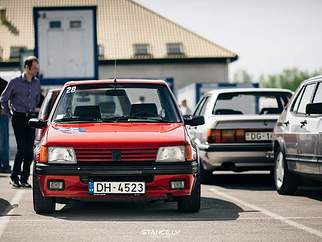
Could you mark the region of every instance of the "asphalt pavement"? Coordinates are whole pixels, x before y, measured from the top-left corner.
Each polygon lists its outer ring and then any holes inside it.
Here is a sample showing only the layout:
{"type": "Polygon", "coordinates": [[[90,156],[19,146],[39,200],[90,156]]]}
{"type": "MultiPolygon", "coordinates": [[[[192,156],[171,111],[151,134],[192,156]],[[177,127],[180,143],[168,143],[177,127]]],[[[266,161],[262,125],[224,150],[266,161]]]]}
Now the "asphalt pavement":
{"type": "Polygon", "coordinates": [[[301,187],[295,196],[280,196],[274,190],[271,178],[268,174],[255,174],[216,174],[211,184],[202,185],[202,196],[201,209],[199,213],[186,214],[177,212],[175,203],[131,201],[93,202],[86,202],[74,201],[66,205],[60,204],[56,206],[56,213],[49,215],[38,215],[34,213],[32,206],[32,189],[12,189],[8,183],[9,179],[7,174],[0,174],[0,241],[125,241],[158,241],[162,240],[175,241],[322,241],[322,188],[317,186],[301,187]]]}

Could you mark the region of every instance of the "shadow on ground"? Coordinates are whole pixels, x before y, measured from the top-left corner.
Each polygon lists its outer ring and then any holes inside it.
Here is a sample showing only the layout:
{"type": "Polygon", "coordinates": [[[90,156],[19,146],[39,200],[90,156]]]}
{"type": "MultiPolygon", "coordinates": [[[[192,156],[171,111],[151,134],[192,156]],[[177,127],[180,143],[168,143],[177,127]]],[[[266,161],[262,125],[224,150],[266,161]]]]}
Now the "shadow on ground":
{"type": "MultiPolygon", "coordinates": [[[[228,189],[234,189],[256,191],[275,191],[274,181],[272,176],[268,174],[245,174],[241,173],[223,174],[217,174],[215,173],[211,182],[205,183],[208,185],[214,185],[228,189]]],[[[322,183],[308,179],[302,179],[298,191],[293,196],[298,196],[307,197],[315,200],[322,201],[322,183]]]]}
{"type": "Polygon", "coordinates": [[[168,202],[159,201],[155,202],[133,201],[103,202],[95,202],[73,201],[69,204],[65,205],[61,210],[57,211],[52,215],[53,217],[67,220],[80,221],[206,221],[229,220],[235,220],[239,217],[239,213],[244,212],[241,208],[233,203],[218,199],[202,197],[201,202],[201,210],[197,213],[181,213],[177,211],[177,207],[175,202],[168,202]]]}
{"type": "Polygon", "coordinates": [[[0,217],[4,216],[8,216],[7,215],[10,211],[12,209],[16,207],[16,205],[11,205],[7,200],[0,198],[0,217]]]}
{"type": "Polygon", "coordinates": [[[218,174],[214,173],[213,179],[209,182],[205,183],[208,185],[214,185],[222,187],[229,189],[239,189],[259,191],[261,190],[266,191],[270,191],[275,190],[274,185],[273,177],[271,175],[267,174],[246,174],[240,173],[222,174],[218,174]]]}
{"type": "Polygon", "coordinates": [[[321,185],[317,186],[303,186],[299,187],[299,188],[295,195],[296,196],[308,197],[308,198],[319,201],[322,201],[322,189],[321,185]]]}

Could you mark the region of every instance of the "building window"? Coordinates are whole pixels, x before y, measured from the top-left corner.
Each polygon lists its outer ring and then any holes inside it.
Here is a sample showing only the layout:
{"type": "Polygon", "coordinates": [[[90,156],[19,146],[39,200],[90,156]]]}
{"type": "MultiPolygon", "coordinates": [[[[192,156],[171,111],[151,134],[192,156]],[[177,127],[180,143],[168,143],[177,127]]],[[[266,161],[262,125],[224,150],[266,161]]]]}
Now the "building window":
{"type": "Polygon", "coordinates": [[[10,59],[13,60],[19,59],[22,51],[26,50],[27,48],[23,46],[11,46],[10,49],[10,59]]]}
{"type": "Polygon", "coordinates": [[[50,29],[60,29],[61,27],[61,21],[56,20],[54,21],[50,21],[49,24],[50,29]]]}
{"type": "Polygon", "coordinates": [[[150,49],[150,48],[149,44],[134,44],[134,55],[149,55],[151,54],[150,49]]]}
{"type": "Polygon", "coordinates": [[[167,51],[168,55],[180,55],[184,54],[183,48],[183,44],[181,43],[167,43],[167,51]]]}
{"type": "Polygon", "coordinates": [[[77,28],[81,28],[82,26],[82,22],[79,20],[73,20],[69,22],[70,24],[70,28],[74,29],[77,28]]]}

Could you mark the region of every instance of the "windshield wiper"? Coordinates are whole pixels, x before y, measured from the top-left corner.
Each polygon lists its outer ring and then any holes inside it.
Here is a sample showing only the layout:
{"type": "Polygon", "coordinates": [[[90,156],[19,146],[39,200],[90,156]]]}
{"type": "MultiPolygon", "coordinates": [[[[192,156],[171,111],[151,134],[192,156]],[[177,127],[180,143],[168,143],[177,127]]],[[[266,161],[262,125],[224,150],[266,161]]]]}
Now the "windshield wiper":
{"type": "Polygon", "coordinates": [[[103,120],[94,118],[90,117],[86,118],[87,117],[82,117],[81,119],[78,117],[65,117],[67,118],[55,119],[54,122],[64,123],[62,122],[100,122],[103,120]]]}
{"type": "Polygon", "coordinates": [[[129,118],[129,116],[114,116],[110,117],[102,118],[102,121],[105,122],[110,122],[123,121],[127,121],[129,118]]]}
{"type": "Polygon", "coordinates": [[[136,120],[152,121],[160,122],[164,122],[167,123],[171,121],[160,119],[162,118],[154,117],[145,117],[136,116],[128,118],[131,120],[133,119],[136,120]]]}

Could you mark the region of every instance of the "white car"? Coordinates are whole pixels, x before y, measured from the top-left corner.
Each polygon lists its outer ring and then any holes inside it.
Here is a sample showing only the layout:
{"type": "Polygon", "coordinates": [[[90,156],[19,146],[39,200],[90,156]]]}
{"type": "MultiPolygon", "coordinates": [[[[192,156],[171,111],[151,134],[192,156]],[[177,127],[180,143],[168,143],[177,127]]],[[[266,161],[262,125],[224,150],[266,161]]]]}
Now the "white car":
{"type": "Polygon", "coordinates": [[[198,104],[194,112],[193,116],[204,116],[205,120],[205,124],[197,127],[190,127],[189,132],[199,149],[201,165],[200,168],[202,181],[207,183],[212,177],[213,171],[218,170],[246,171],[249,170],[268,170],[273,171],[274,163],[272,159],[267,154],[272,151],[272,134],[275,123],[292,95],[291,90],[281,89],[259,88],[236,88],[234,89],[220,89],[211,91],[205,94],[198,104]]]}
{"type": "Polygon", "coordinates": [[[275,127],[273,139],[274,145],[275,171],[275,185],[278,193],[284,195],[293,195],[296,191],[301,182],[301,177],[322,181],[322,130],[322,76],[317,76],[304,81],[298,88],[288,106],[280,116],[275,127]]]}

